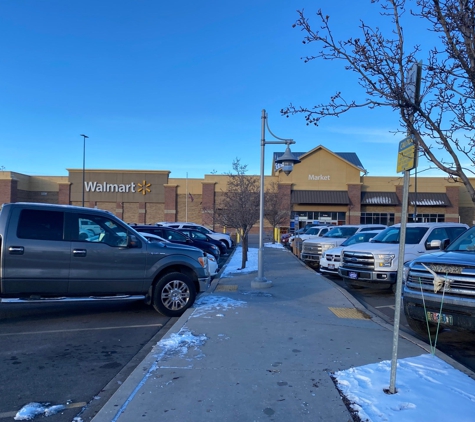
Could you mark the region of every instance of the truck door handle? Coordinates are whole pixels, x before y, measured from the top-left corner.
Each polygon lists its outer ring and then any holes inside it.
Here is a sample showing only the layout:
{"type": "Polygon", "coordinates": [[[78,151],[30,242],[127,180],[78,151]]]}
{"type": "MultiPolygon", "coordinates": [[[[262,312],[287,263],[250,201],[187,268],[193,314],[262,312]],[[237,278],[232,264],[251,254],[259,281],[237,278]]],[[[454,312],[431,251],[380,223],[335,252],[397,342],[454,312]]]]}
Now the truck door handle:
{"type": "Polygon", "coordinates": [[[18,246],[11,246],[7,249],[9,250],[9,254],[16,255],[23,255],[24,253],[24,247],[18,246]]]}
{"type": "Polygon", "coordinates": [[[84,257],[88,254],[87,253],[86,249],[74,249],[73,252],[73,257],[84,257]]]}

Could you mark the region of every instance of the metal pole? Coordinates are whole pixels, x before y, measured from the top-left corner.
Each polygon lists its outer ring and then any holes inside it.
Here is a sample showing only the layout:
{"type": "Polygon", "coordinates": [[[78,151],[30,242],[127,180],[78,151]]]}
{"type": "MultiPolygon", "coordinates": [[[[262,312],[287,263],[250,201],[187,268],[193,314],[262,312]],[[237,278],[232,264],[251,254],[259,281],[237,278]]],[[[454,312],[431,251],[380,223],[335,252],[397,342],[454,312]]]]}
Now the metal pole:
{"type": "Polygon", "coordinates": [[[81,135],[83,138],[83,161],[82,180],[82,207],[84,207],[85,203],[85,163],[86,139],[89,137],[81,133],[80,137],[81,135]]]}
{"type": "Polygon", "coordinates": [[[259,230],[259,238],[258,261],[258,275],[257,280],[263,282],[267,282],[264,276],[263,263],[264,248],[263,244],[264,232],[263,227],[264,229],[264,168],[265,146],[265,134],[266,112],[265,110],[262,110],[261,119],[261,152],[260,175],[260,215],[259,219],[260,223],[259,230]]]}
{"type": "Polygon", "coordinates": [[[396,393],[395,382],[396,384],[397,355],[399,334],[402,288],[402,280],[404,264],[405,244],[408,210],[408,191],[409,187],[410,171],[406,170],[404,173],[403,198],[402,207],[400,233],[399,243],[397,280],[395,298],[395,310],[393,334],[393,345],[391,366],[390,383],[389,391],[392,395],[396,393]]]}

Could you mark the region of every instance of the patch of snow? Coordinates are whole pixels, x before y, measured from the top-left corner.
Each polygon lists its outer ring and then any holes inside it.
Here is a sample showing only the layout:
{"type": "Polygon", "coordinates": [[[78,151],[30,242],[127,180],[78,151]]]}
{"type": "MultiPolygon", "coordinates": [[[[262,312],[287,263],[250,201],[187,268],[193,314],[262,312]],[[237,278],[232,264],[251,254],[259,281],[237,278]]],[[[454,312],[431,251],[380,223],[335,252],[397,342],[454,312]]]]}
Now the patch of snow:
{"type": "Polygon", "coordinates": [[[337,372],[333,374],[339,390],[352,404],[352,409],[357,413],[361,420],[371,422],[392,422],[426,420],[431,422],[452,420],[459,422],[473,422],[475,407],[475,381],[467,375],[457,370],[439,358],[431,354],[425,354],[420,356],[397,360],[396,383],[396,394],[387,394],[383,391],[389,388],[391,367],[391,361],[385,361],[337,372]]]}
{"type": "Polygon", "coordinates": [[[49,403],[43,403],[31,402],[21,408],[15,415],[14,420],[31,420],[40,415],[49,416],[56,414],[67,408],[63,405],[52,405],[49,403]]]}

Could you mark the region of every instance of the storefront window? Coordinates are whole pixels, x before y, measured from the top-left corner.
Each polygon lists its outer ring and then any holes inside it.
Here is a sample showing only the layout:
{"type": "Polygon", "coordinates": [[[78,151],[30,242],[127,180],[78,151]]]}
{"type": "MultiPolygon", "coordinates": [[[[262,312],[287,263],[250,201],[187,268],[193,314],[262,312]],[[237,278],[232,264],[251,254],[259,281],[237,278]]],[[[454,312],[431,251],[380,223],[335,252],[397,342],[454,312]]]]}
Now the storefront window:
{"type": "Polygon", "coordinates": [[[326,211],[293,211],[291,215],[291,219],[293,222],[298,215],[299,223],[300,227],[302,227],[308,222],[317,220],[323,223],[327,223],[336,225],[340,225],[345,224],[346,220],[346,212],[326,211]]]}
{"type": "Polygon", "coordinates": [[[420,214],[418,213],[415,217],[413,213],[408,216],[408,222],[420,222],[418,223],[425,222],[445,222],[445,215],[443,214],[420,214]]]}
{"type": "Polygon", "coordinates": [[[387,225],[389,226],[394,224],[394,213],[366,213],[362,212],[361,214],[360,221],[361,224],[380,224],[387,225]]]}

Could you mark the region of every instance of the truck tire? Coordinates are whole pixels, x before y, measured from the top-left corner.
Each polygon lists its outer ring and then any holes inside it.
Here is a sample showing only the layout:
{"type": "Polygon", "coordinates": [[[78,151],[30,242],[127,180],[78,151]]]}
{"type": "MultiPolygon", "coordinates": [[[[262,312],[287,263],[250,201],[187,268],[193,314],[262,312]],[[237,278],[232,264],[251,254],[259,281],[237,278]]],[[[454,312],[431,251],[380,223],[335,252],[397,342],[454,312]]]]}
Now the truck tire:
{"type": "Polygon", "coordinates": [[[177,317],[182,315],[188,308],[192,306],[196,298],[196,290],[193,281],[186,275],[178,272],[174,272],[163,276],[157,282],[154,288],[152,301],[154,309],[163,315],[171,317],[177,317]]]}
{"type": "MultiPolygon", "coordinates": [[[[409,326],[413,331],[422,336],[427,336],[428,332],[427,325],[426,321],[422,321],[414,319],[411,317],[405,314],[406,320],[409,326]]],[[[431,336],[435,335],[437,331],[437,326],[431,323],[429,323],[429,332],[431,336]]]]}

